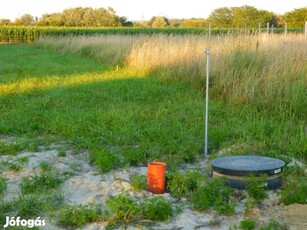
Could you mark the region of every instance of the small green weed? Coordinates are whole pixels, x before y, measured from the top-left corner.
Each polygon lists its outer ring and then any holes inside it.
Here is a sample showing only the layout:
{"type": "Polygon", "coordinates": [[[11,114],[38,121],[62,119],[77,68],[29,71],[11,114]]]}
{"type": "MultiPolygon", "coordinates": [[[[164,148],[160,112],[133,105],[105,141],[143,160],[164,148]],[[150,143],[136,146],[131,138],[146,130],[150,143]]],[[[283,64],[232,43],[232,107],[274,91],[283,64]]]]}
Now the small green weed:
{"type": "Polygon", "coordinates": [[[5,164],[9,170],[16,171],[16,172],[21,170],[25,164],[27,164],[29,160],[29,157],[20,157],[22,158],[18,158],[15,160],[11,160],[5,163],[5,164]]]}
{"type": "Polygon", "coordinates": [[[30,195],[24,196],[25,195],[20,195],[16,203],[17,205],[17,216],[22,216],[23,218],[32,217],[39,215],[44,209],[45,205],[45,200],[41,197],[36,194],[32,194],[34,195],[30,195]]]}
{"type": "Polygon", "coordinates": [[[54,175],[50,173],[44,173],[40,175],[38,175],[25,177],[20,185],[21,190],[22,194],[29,194],[38,192],[42,193],[47,192],[49,192],[50,189],[54,189],[58,188],[63,181],[63,179],[56,175],[54,175]]]}
{"type": "Polygon", "coordinates": [[[256,228],[256,222],[248,218],[246,218],[240,222],[240,229],[245,230],[251,230],[256,228]]]}
{"type": "Polygon", "coordinates": [[[182,198],[187,196],[197,189],[198,182],[205,177],[198,171],[188,171],[183,174],[178,172],[170,175],[167,179],[167,184],[166,186],[172,196],[176,198],[182,198]]]}
{"type": "Polygon", "coordinates": [[[105,220],[108,214],[107,213],[102,205],[80,205],[76,206],[72,205],[65,205],[60,211],[59,217],[58,221],[61,225],[69,227],[80,227],[85,224],[97,221],[105,220]]]}
{"type": "Polygon", "coordinates": [[[39,165],[41,170],[42,170],[43,173],[47,173],[52,171],[53,167],[50,163],[46,162],[41,162],[39,165]]]}
{"type": "Polygon", "coordinates": [[[0,155],[16,155],[22,150],[22,146],[18,144],[14,143],[12,143],[0,142],[0,155]]]}
{"type": "Polygon", "coordinates": [[[0,176],[0,196],[3,194],[7,187],[7,178],[0,176]]]}
{"type": "Polygon", "coordinates": [[[257,203],[267,197],[266,189],[265,189],[267,182],[267,177],[266,175],[262,175],[259,177],[257,177],[252,175],[247,177],[246,176],[247,184],[246,189],[248,193],[249,197],[253,198],[257,203]]]}
{"type": "Polygon", "coordinates": [[[141,217],[141,211],[140,207],[136,204],[136,202],[129,197],[122,195],[120,195],[115,197],[107,199],[107,205],[109,209],[111,214],[113,214],[113,218],[110,224],[119,223],[117,222],[124,223],[129,223],[138,219],[141,217]]]}
{"type": "Polygon", "coordinates": [[[245,209],[244,207],[244,213],[247,214],[256,206],[257,202],[256,200],[251,197],[248,197],[246,202],[244,204],[245,209]]]}
{"type": "Polygon", "coordinates": [[[66,155],[66,150],[63,148],[58,151],[58,156],[61,157],[65,157],[66,155]]]}
{"type": "Polygon", "coordinates": [[[147,177],[144,175],[140,175],[134,174],[133,176],[132,174],[131,181],[131,185],[134,190],[138,191],[145,190],[147,187],[147,177]]]}
{"type": "Polygon", "coordinates": [[[275,220],[270,220],[270,221],[267,226],[259,228],[261,229],[259,230],[287,230],[288,228],[286,224],[282,224],[278,222],[275,220]]]}
{"type": "Polygon", "coordinates": [[[306,178],[301,178],[297,177],[296,180],[292,179],[292,180],[286,182],[282,189],[281,193],[281,200],[283,203],[287,205],[296,203],[303,204],[307,204],[307,182],[306,178]]]}
{"type": "Polygon", "coordinates": [[[105,173],[108,172],[113,169],[118,165],[118,162],[120,162],[117,156],[107,152],[104,150],[94,150],[91,155],[91,159],[94,161],[98,168],[98,169],[101,173],[105,173]]]}
{"type": "Polygon", "coordinates": [[[10,215],[9,214],[14,210],[14,207],[16,207],[16,202],[14,201],[4,201],[2,202],[1,200],[0,205],[0,226],[1,226],[5,225],[6,221],[5,217],[10,215]]]}
{"type": "Polygon", "coordinates": [[[224,185],[223,181],[219,178],[214,178],[211,180],[207,180],[205,184],[197,188],[197,190],[192,194],[191,201],[192,207],[196,210],[203,211],[207,210],[212,207],[216,210],[218,214],[233,214],[235,206],[235,201],[231,199],[232,189],[224,185]]]}
{"type": "Polygon", "coordinates": [[[159,196],[151,198],[146,198],[142,201],[140,206],[142,211],[142,215],[144,219],[154,221],[165,221],[169,219],[173,216],[175,211],[171,203],[167,202],[163,197],[159,196]]]}

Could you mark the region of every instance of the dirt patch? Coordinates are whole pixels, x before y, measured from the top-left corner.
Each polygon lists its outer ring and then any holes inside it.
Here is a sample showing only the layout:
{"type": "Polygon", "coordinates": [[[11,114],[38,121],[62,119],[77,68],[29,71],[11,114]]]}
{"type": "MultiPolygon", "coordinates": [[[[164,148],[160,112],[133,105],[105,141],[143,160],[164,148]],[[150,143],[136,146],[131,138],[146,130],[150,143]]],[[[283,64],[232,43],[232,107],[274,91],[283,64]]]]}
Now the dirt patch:
{"type": "Polygon", "coordinates": [[[292,204],[290,205],[284,206],[280,205],[271,207],[269,209],[263,210],[261,214],[262,214],[263,217],[269,217],[275,219],[280,222],[284,223],[288,226],[290,230],[300,230],[307,229],[307,205],[297,204],[292,204]]]}
{"type": "MultiPolygon", "coordinates": [[[[65,202],[72,205],[98,203],[105,203],[109,197],[118,195],[122,193],[127,193],[136,200],[156,196],[145,190],[138,192],[132,189],[130,181],[133,174],[146,175],[147,171],[147,167],[130,167],[114,170],[108,173],[102,174],[98,172],[94,166],[90,164],[88,152],[83,152],[76,154],[70,151],[66,151],[66,156],[59,156],[59,150],[61,146],[55,146],[51,149],[39,152],[23,152],[15,156],[0,156],[0,166],[4,163],[8,164],[18,162],[23,158],[28,159],[20,171],[4,170],[0,170],[0,175],[8,178],[8,184],[6,193],[4,197],[5,201],[11,200],[17,198],[19,193],[19,185],[24,177],[34,175],[40,173],[40,163],[45,162],[51,164],[55,171],[60,174],[66,173],[70,175],[61,186],[60,191],[65,196],[65,202]]],[[[175,204],[182,203],[182,212],[167,222],[161,222],[151,223],[150,229],[226,229],[239,226],[240,221],[246,217],[244,213],[244,205],[246,198],[237,203],[234,216],[218,216],[214,211],[202,212],[197,212],[192,209],[190,203],[185,199],[174,199],[168,192],[162,195],[167,200],[175,204]]],[[[287,206],[280,205],[280,198],[277,191],[269,191],[269,196],[256,208],[251,212],[250,216],[263,226],[273,219],[281,223],[286,223],[289,228],[298,230],[307,229],[307,205],[300,205],[296,204],[287,206]]],[[[198,167],[203,168],[207,168],[209,163],[207,159],[193,165],[187,164],[182,166],[180,170],[192,170],[198,167]]],[[[105,229],[107,223],[92,223],[84,226],[82,229],[105,229]]],[[[44,229],[66,229],[56,225],[55,219],[49,219],[44,229]]],[[[140,229],[139,227],[132,226],[127,229],[140,229]]],[[[147,227],[142,226],[141,229],[147,229],[147,227]]]]}

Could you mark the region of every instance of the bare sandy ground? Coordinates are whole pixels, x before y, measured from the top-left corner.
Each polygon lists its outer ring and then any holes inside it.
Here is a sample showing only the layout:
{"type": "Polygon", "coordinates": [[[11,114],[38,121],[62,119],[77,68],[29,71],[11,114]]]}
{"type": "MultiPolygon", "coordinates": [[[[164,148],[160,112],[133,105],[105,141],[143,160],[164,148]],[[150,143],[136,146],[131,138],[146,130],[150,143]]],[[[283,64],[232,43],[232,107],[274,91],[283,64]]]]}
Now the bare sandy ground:
{"type": "MultiPolygon", "coordinates": [[[[1,162],[15,161],[23,157],[28,157],[28,161],[21,170],[16,172],[7,170],[0,173],[8,179],[8,184],[7,191],[3,199],[7,201],[18,197],[19,191],[19,185],[24,177],[40,172],[39,166],[41,162],[47,162],[53,165],[54,170],[59,173],[69,172],[72,176],[65,181],[59,191],[64,195],[66,203],[75,204],[87,204],[100,202],[104,203],[108,197],[124,193],[128,194],[137,200],[147,197],[156,196],[145,190],[140,192],[134,191],[130,184],[130,179],[133,174],[146,175],[147,171],[147,167],[129,167],[112,171],[101,175],[89,161],[88,152],[82,152],[77,154],[67,151],[66,156],[62,157],[57,156],[59,147],[55,146],[49,150],[33,153],[27,152],[23,152],[16,156],[0,156],[1,162]]],[[[179,201],[184,204],[182,212],[167,222],[158,222],[154,223],[149,227],[138,225],[132,225],[127,229],[214,229],[228,229],[239,225],[240,221],[245,217],[244,212],[244,200],[237,204],[235,216],[217,216],[214,211],[206,212],[197,212],[192,210],[188,202],[183,199],[179,201]]],[[[298,230],[307,229],[307,205],[303,205],[295,204],[287,206],[280,204],[280,198],[277,191],[269,191],[269,197],[262,202],[260,208],[256,208],[248,215],[258,223],[267,224],[271,218],[287,225],[289,229],[298,230]]],[[[93,230],[105,229],[107,223],[90,223],[81,228],[93,230]]],[[[65,229],[57,226],[55,219],[49,219],[45,228],[50,230],[65,229]]],[[[194,165],[185,165],[184,168],[192,169],[197,167],[207,167],[208,162],[205,160],[194,165]]],[[[174,199],[167,193],[160,195],[174,203],[178,203],[178,200],[174,199]]]]}

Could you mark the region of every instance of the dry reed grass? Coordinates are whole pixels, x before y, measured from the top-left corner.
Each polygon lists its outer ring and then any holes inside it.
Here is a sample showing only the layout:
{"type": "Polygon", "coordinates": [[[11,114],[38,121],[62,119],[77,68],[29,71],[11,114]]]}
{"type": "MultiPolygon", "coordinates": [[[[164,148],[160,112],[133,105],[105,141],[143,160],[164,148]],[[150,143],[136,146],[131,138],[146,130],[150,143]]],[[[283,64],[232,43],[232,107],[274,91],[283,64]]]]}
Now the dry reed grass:
{"type": "Polygon", "coordinates": [[[179,79],[196,83],[200,89],[204,88],[205,65],[206,61],[205,48],[209,47],[211,51],[211,62],[212,92],[213,96],[236,102],[263,104],[267,106],[271,104],[278,105],[279,110],[285,107],[296,113],[306,106],[304,99],[306,95],[307,51],[307,39],[302,35],[290,34],[286,35],[268,35],[264,34],[257,36],[230,36],[209,38],[205,36],[187,35],[159,35],[147,36],[143,35],[127,36],[120,35],[52,38],[41,38],[37,44],[42,47],[55,49],[64,52],[80,53],[85,56],[89,56],[110,64],[124,65],[129,69],[137,70],[142,74],[149,74],[153,72],[161,76],[166,76],[172,79],[179,79]]]}

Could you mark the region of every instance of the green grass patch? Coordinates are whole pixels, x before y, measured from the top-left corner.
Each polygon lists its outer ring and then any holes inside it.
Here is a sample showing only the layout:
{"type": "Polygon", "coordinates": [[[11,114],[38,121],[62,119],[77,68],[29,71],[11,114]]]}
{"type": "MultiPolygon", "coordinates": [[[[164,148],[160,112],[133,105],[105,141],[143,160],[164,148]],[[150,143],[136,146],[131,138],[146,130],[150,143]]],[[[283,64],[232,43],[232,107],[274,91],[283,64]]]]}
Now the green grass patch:
{"type": "Polygon", "coordinates": [[[167,181],[166,186],[172,196],[176,198],[181,198],[186,197],[192,194],[198,187],[200,183],[204,178],[204,176],[198,171],[187,171],[184,173],[177,172],[175,173],[170,173],[170,175],[167,175],[167,181]]]}
{"type": "Polygon", "coordinates": [[[146,190],[147,188],[147,176],[143,175],[139,175],[135,174],[133,176],[132,174],[131,181],[131,185],[134,190],[139,191],[146,190]]]}
{"type": "Polygon", "coordinates": [[[218,214],[234,214],[235,208],[235,204],[236,204],[235,200],[231,198],[232,193],[232,189],[224,185],[222,179],[218,178],[214,178],[208,180],[202,185],[198,187],[196,191],[192,194],[191,201],[192,206],[195,210],[202,211],[206,211],[210,209],[210,208],[214,208],[218,214]]]}
{"type": "Polygon", "coordinates": [[[5,191],[7,187],[7,178],[0,176],[0,198],[2,196],[5,191]]]}
{"type": "Polygon", "coordinates": [[[240,229],[245,230],[252,230],[256,228],[256,223],[255,221],[248,218],[245,218],[245,219],[241,221],[239,227],[240,225],[240,229]]]}
{"type": "MultiPolygon", "coordinates": [[[[55,140],[68,141],[77,148],[90,150],[92,162],[96,164],[101,172],[107,172],[114,168],[129,165],[142,165],[151,160],[165,161],[170,168],[175,168],[179,163],[194,162],[203,151],[204,129],[204,93],[192,83],[150,73],[144,77],[124,69],[110,71],[111,67],[102,65],[90,59],[70,54],[59,54],[25,45],[0,45],[0,56],[1,62],[0,121],[0,133],[8,135],[32,137],[51,137],[55,140]]],[[[305,126],[301,116],[291,116],[287,113],[276,113],[268,107],[223,100],[216,97],[210,101],[209,147],[211,153],[241,143],[241,147],[233,151],[240,153],[250,153],[266,155],[273,152],[277,156],[284,154],[306,161],[305,126]]],[[[1,144],[1,148],[13,148],[0,151],[15,154],[24,147],[7,147],[1,144]]],[[[249,56],[248,64],[252,65],[256,60],[249,56]]]]}
{"type": "Polygon", "coordinates": [[[65,205],[66,206],[62,207],[58,216],[58,221],[60,225],[68,227],[80,227],[85,224],[97,221],[101,221],[105,220],[107,216],[107,212],[106,212],[104,207],[100,205],[65,205]]]}
{"type": "Polygon", "coordinates": [[[53,174],[50,172],[46,172],[39,175],[30,176],[23,178],[21,185],[20,183],[20,186],[22,194],[45,193],[48,192],[53,189],[57,189],[62,183],[64,180],[57,175],[53,174]]]}

